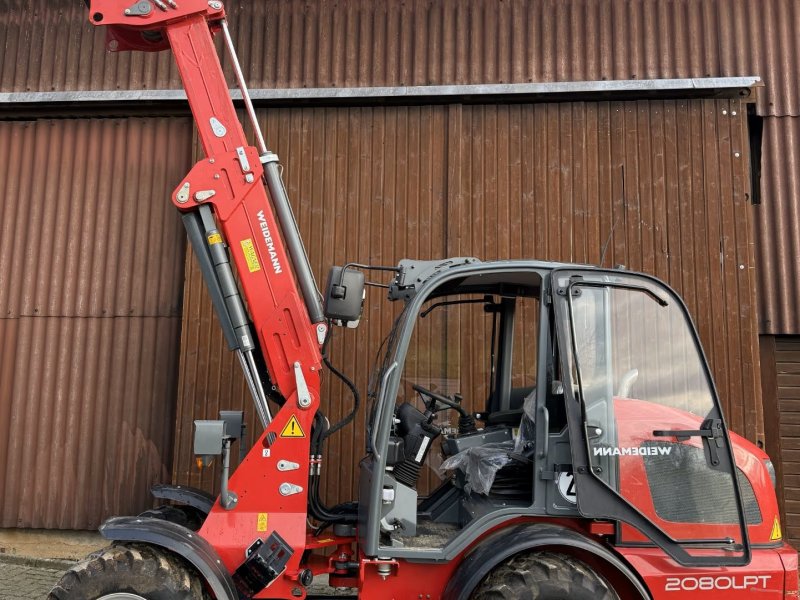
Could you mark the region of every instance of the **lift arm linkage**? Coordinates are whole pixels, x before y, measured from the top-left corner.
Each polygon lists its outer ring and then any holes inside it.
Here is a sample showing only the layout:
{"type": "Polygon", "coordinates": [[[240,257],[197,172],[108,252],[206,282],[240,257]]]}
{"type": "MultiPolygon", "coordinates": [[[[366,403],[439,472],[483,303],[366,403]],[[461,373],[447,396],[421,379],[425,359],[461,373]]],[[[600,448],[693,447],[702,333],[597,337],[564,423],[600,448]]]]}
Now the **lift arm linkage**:
{"type": "MultiPolygon", "coordinates": [[[[91,0],[90,19],[93,24],[107,26],[108,48],[113,51],[128,50],[157,51],[172,48],[206,157],[198,162],[178,186],[172,196],[173,202],[181,212],[197,211],[200,206],[211,206],[221,234],[206,235],[209,246],[226,242],[233,259],[272,382],[287,400],[297,393],[298,363],[316,409],[319,389],[320,347],[326,330],[318,294],[277,167],[277,156],[266,150],[229,37],[222,2],[201,0],[91,0]],[[224,33],[260,148],[249,145],[235,110],[213,41],[213,33],[224,33]]],[[[243,345],[252,343],[242,334],[243,345]]]]}

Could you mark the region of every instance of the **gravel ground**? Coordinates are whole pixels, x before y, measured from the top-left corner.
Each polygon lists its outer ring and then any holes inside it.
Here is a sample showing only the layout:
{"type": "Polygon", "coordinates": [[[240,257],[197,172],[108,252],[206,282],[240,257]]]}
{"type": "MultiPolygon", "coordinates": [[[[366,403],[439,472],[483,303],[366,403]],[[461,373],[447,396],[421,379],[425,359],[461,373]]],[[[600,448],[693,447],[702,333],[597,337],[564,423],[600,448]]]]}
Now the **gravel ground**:
{"type": "Polygon", "coordinates": [[[4,557],[0,554],[0,600],[44,600],[50,590],[68,565],[54,561],[48,561],[24,559],[13,557],[4,557]]]}

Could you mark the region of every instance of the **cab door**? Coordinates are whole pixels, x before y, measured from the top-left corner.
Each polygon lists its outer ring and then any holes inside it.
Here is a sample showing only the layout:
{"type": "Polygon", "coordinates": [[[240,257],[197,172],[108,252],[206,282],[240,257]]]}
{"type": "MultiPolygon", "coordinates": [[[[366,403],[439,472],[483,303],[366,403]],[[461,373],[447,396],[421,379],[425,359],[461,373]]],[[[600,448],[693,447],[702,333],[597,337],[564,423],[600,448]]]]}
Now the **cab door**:
{"type": "Polygon", "coordinates": [[[614,519],[624,523],[620,530],[621,542],[656,544],[683,565],[734,566],[747,564],[751,558],[745,516],[729,437],[714,386],[695,330],[681,299],[663,283],[647,276],[609,271],[555,271],[552,278],[557,331],[579,513],[586,517],[614,519]]]}

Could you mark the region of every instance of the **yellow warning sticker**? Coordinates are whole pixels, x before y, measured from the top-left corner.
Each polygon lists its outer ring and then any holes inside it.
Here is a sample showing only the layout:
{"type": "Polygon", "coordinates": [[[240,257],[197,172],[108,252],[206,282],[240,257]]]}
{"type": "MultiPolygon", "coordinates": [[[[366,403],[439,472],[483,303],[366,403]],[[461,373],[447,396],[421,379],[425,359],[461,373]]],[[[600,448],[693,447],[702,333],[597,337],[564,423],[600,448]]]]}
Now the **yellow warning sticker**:
{"type": "Polygon", "coordinates": [[[262,532],[266,532],[268,527],[268,513],[258,513],[257,522],[257,531],[262,532]]]}
{"type": "Polygon", "coordinates": [[[304,438],[305,434],[302,429],[296,417],[293,414],[290,419],[284,427],[280,434],[280,437],[285,438],[304,438]]]}
{"type": "Polygon", "coordinates": [[[211,245],[222,243],[222,238],[220,234],[216,233],[209,235],[207,239],[210,246],[211,245]]]}
{"type": "Polygon", "coordinates": [[[773,541],[782,539],[782,534],[781,527],[777,515],[774,519],[773,525],[770,537],[770,540],[773,541]]]}
{"type": "Polygon", "coordinates": [[[252,239],[248,238],[240,242],[249,270],[252,273],[261,270],[260,264],[252,239]]]}

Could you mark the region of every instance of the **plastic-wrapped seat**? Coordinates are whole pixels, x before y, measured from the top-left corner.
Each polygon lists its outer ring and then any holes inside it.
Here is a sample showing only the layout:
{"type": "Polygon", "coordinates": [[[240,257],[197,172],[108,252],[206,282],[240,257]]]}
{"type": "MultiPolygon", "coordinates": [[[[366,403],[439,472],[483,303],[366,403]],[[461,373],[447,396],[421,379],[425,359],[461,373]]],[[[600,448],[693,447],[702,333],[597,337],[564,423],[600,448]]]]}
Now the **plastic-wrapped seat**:
{"type": "Polygon", "coordinates": [[[440,467],[440,472],[457,471],[456,483],[468,494],[474,492],[487,495],[515,496],[530,497],[532,486],[532,455],[534,451],[535,419],[535,389],[525,397],[516,434],[512,440],[499,443],[491,443],[470,447],[446,459],[440,467]]]}

